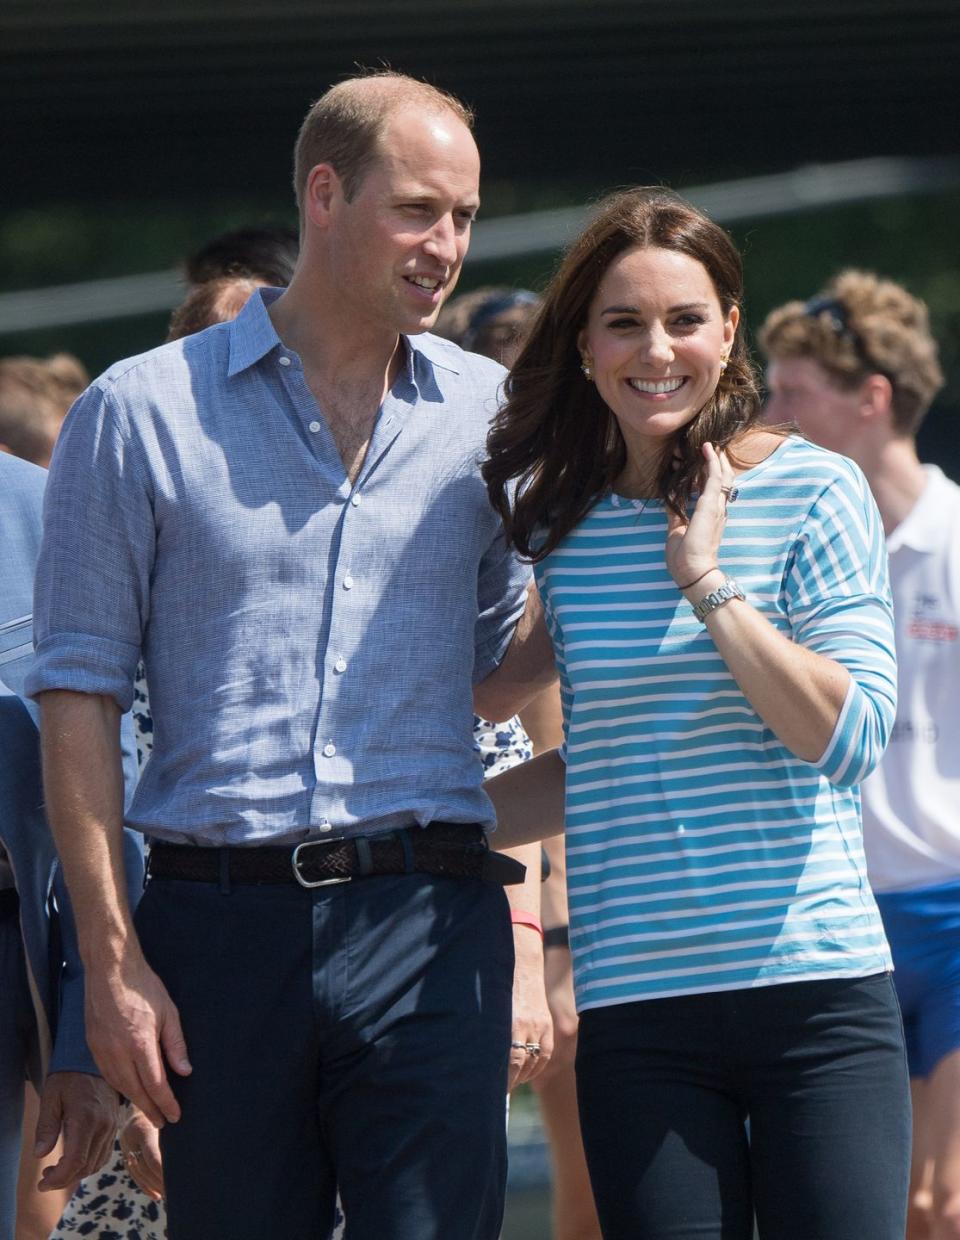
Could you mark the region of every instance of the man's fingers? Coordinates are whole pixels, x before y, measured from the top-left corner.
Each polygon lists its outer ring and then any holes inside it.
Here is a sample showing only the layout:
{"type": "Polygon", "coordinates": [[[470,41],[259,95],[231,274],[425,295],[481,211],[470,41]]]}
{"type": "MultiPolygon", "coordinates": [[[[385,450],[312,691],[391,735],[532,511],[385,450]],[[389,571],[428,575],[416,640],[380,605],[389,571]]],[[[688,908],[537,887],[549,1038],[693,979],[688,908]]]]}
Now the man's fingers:
{"type": "Polygon", "coordinates": [[[161,1110],[153,1101],[142,1082],[134,1058],[114,1058],[95,1052],[95,1058],[105,1080],[123,1097],[127,1099],[142,1111],[157,1129],[163,1126],[165,1118],[161,1110]]]}
{"type": "Polygon", "coordinates": [[[179,1075],[189,1075],[192,1071],[192,1067],[189,1061],[186,1043],[176,1008],[172,1004],[161,1030],[160,1038],[163,1051],[166,1060],[179,1075]]]}
{"type": "Polygon", "coordinates": [[[135,1098],[130,1097],[158,1127],[162,1127],[164,1121],[177,1122],[182,1113],[169,1084],[160,1054],[159,1048],[154,1048],[151,1054],[136,1064],[141,1086],[151,1105],[146,1107],[135,1098]],[[161,1119],[158,1124],[150,1111],[160,1111],[161,1119]]]}

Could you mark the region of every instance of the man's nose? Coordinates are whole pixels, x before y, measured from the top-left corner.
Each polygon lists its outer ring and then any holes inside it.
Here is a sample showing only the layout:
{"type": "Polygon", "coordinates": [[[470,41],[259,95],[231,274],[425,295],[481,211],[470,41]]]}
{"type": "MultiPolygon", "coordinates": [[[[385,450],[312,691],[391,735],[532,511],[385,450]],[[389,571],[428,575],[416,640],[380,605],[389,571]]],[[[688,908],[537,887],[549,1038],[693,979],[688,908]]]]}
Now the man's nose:
{"type": "Polygon", "coordinates": [[[456,233],[452,219],[449,215],[445,215],[436,221],[424,245],[425,251],[449,267],[454,265],[458,258],[457,241],[456,233]]]}

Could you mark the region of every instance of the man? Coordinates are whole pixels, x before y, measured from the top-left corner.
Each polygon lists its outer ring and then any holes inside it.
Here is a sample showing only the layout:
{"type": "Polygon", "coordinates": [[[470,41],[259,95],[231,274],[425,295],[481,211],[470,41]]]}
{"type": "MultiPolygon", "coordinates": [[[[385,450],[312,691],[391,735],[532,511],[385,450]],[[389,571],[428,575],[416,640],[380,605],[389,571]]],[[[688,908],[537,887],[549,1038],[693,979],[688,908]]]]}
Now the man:
{"type": "MultiPolygon", "coordinates": [[[[31,616],[34,566],[40,542],[44,471],[9,455],[0,455],[0,712],[0,995],[0,1232],[4,1236],[13,1234],[25,1084],[31,1079],[41,1095],[37,1135],[29,1134],[30,1145],[41,1158],[51,1154],[62,1131],[63,1149],[56,1163],[44,1169],[40,1186],[45,1191],[64,1190],[103,1165],[117,1129],[116,1092],[101,1079],[84,1040],[82,979],[69,914],[52,922],[48,910],[55,888],[62,907],[65,900],[52,839],[42,809],[39,739],[32,706],[19,695],[32,657],[31,616]],[[54,944],[62,938],[62,953],[54,944]]],[[[20,1218],[17,1235],[26,1234],[27,1220],[20,1218]]],[[[128,855],[129,868],[135,873],[138,859],[128,855]]]]}
{"type": "MultiPolygon", "coordinates": [[[[512,863],[485,850],[481,830],[492,818],[471,741],[470,679],[479,710],[502,719],[552,679],[549,654],[523,572],[506,551],[477,469],[502,370],[426,335],[460,271],[478,201],[479,161],[466,110],[455,99],[396,73],[341,82],[312,107],[298,137],[295,174],[303,244],[288,290],[254,295],[237,320],[112,367],[73,409],[54,463],[38,589],[38,661],[29,686],[42,705],[48,803],[75,905],[87,981],[87,1037],[107,1078],[162,1128],[170,1240],[329,1235],[336,1184],[353,1234],[422,1240],[496,1236],[502,1208],[507,1051],[526,1072],[549,1052],[549,1032],[532,1026],[510,1046],[512,942],[502,888],[512,863]],[[149,884],[133,928],[119,892],[117,854],[121,817],[117,782],[88,779],[93,763],[113,761],[117,717],[127,705],[141,648],[149,676],[155,745],[127,820],[154,839],[149,884]]],[[[536,899],[536,873],[520,898],[536,899]]]]}
{"type": "MultiPolygon", "coordinates": [[[[848,269],[808,303],[792,302],[770,313],[760,337],[770,362],[768,418],[775,421],[795,420],[811,439],[855,459],[870,481],[886,530],[895,607],[898,666],[898,714],[884,762],[862,785],[864,836],[870,882],[875,890],[896,966],[894,977],[903,1010],[914,1102],[914,1147],[909,1240],[940,1240],[960,1236],[960,764],[960,489],[936,467],[919,463],[914,437],[943,380],[925,306],[896,283],[848,269]]],[[[868,1133],[863,1157],[870,1157],[868,1133]]]]}

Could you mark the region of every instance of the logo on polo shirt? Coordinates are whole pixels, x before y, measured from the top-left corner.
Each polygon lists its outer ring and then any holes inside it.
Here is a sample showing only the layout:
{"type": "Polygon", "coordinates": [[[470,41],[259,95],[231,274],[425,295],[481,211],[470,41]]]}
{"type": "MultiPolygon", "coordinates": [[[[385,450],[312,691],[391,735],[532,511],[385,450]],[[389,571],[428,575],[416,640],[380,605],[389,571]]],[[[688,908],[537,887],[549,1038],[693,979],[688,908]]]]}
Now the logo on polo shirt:
{"type": "Polygon", "coordinates": [[[940,643],[957,641],[960,631],[957,624],[936,614],[940,607],[940,600],[936,595],[921,593],[915,597],[912,616],[907,627],[907,635],[916,640],[940,643]]]}

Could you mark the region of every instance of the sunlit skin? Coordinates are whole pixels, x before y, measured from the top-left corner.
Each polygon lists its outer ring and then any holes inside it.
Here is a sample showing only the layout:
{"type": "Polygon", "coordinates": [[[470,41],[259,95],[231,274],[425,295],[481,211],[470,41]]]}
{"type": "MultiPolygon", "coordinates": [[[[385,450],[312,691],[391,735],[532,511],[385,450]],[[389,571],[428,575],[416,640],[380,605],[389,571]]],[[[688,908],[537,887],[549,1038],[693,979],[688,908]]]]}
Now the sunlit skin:
{"type": "Polygon", "coordinates": [[[479,206],[479,155],[470,130],[451,113],[435,114],[412,106],[392,115],[380,139],[378,157],[364,177],[352,201],[347,201],[338,178],[327,165],[318,165],[308,178],[308,198],[319,200],[331,244],[327,252],[328,271],[341,303],[341,320],[389,333],[415,334],[432,328],[443,302],[456,285],[469,242],[471,226],[479,206]]]}
{"type": "Polygon", "coordinates": [[[815,359],[807,357],[789,357],[772,361],[766,372],[768,397],[765,408],[765,419],[772,424],[795,421],[810,440],[828,449],[850,456],[855,454],[859,425],[858,414],[861,402],[859,388],[843,389],[815,359]]]}
{"type": "Polygon", "coordinates": [[[652,494],[651,486],[668,439],[696,416],[715,390],[721,373],[721,362],[732,347],[740,312],[734,306],[725,314],[706,268],[690,255],[655,247],[636,247],[621,254],[607,270],[591,303],[586,324],[577,338],[581,354],[590,367],[599,393],[616,418],[626,444],[628,463],[616,487],[622,493],[641,497],[652,494]],[[669,390],[651,390],[656,384],[669,390]]]}

